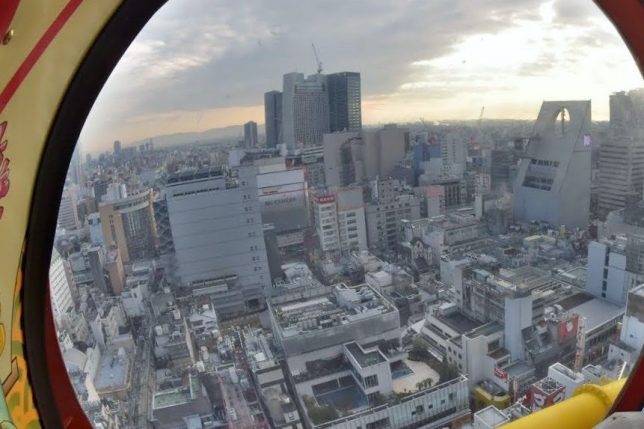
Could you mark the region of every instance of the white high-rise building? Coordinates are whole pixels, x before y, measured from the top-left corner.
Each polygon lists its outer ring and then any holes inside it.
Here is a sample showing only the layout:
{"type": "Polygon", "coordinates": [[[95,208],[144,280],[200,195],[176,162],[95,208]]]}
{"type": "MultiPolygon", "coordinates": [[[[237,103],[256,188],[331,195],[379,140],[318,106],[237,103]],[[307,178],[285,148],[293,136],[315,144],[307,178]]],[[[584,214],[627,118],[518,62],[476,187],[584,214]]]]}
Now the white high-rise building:
{"type": "Polygon", "coordinates": [[[288,73],[283,76],[282,115],[282,138],[288,149],[292,149],[322,144],[322,135],[329,132],[329,101],[325,75],[319,74],[309,76],[305,78],[303,73],[288,73]]]}
{"type": "Polygon", "coordinates": [[[326,193],[314,196],[314,221],[321,248],[325,252],[338,252],[347,253],[353,250],[367,250],[367,239],[364,204],[361,187],[341,189],[334,193],[326,193]]]}
{"type": "Polygon", "coordinates": [[[209,295],[213,297],[217,313],[224,316],[241,313],[247,310],[264,307],[264,288],[270,287],[271,283],[263,234],[263,227],[257,189],[257,169],[253,166],[243,166],[231,171],[216,169],[178,173],[168,179],[166,193],[169,221],[173,237],[177,267],[177,274],[182,286],[190,289],[194,295],[209,295]]]}
{"type": "Polygon", "coordinates": [[[75,230],[81,227],[80,217],[79,219],[77,204],[78,206],[78,188],[75,184],[64,188],[61,199],[58,217],[58,222],[59,226],[68,230],[75,230]]]}
{"type": "Polygon", "coordinates": [[[600,297],[618,305],[625,305],[628,291],[644,281],[644,267],[642,267],[642,251],[644,251],[644,238],[635,236],[618,236],[615,241],[605,240],[598,242],[591,242],[588,247],[587,280],[586,291],[595,296],[600,297]]]}
{"type": "Polygon", "coordinates": [[[626,312],[623,318],[619,341],[614,342],[609,345],[608,357],[609,361],[616,359],[626,362],[632,365],[636,363],[644,345],[644,285],[640,285],[629,292],[626,308],[626,312]]]}
{"type": "Polygon", "coordinates": [[[601,213],[605,214],[612,210],[623,208],[626,203],[627,195],[634,193],[642,197],[644,181],[644,122],[642,112],[644,112],[644,90],[638,91],[620,92],[610,95],[610,125],[608,139],[602,143],[599,149],[599,180],[598,207],[601,213]]]}
{"type": "Polygon", "coordinates": [[[49,271],[49,277],[51,300],[55,316],[60,317],[64,314],[73,310],[74,306],[72,291],[73,286],[71,277],[66,266],[66,262],[61,256],[58,251],[54,247],[49,271]]]}

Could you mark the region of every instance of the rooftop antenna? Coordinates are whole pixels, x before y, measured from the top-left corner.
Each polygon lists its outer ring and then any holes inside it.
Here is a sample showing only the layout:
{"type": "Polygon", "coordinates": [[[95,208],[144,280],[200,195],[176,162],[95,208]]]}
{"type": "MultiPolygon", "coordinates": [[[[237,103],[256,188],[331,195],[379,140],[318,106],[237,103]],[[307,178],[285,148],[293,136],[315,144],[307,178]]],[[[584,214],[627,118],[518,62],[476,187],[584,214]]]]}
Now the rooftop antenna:
{"type": "Polygon", "coordinates": [[[323,70],[323,65],[319,58],[316,47],[314,43],[312,43],[312,47],[315,58],[317,65],[317,74],[321,74],[323,70]]]}

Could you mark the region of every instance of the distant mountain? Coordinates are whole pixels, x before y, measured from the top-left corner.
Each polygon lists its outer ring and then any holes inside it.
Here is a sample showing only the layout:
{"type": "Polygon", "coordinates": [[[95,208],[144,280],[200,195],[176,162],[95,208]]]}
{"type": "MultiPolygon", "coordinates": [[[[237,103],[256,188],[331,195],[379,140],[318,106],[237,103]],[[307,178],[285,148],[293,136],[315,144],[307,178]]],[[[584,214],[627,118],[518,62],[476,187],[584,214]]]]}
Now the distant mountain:
{"type": "MultiPolygon", "coordinates": [[[[125,146],[136,146],[152,139],[155,147],[167,147],[171,146],[195,143],[206,143],[234,141],[243,139],[243,125],[235,125],[221,128],[214,128],[199,132],[186,132],[169,134],[156,136],[132,142],[128,142],[125,146]]],[[[264,134],[264,125],[258,125],[258,134],[264,134]]]]}

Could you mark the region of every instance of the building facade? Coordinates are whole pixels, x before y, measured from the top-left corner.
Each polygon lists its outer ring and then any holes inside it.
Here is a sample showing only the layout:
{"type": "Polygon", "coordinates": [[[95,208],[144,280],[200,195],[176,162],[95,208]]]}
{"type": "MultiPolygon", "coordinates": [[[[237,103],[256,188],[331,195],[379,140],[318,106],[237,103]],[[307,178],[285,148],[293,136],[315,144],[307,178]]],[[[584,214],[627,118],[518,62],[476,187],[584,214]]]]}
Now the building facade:
{"type": "Polygon", "coordinates": [[[362,125],[361,118],[361,82],[360,73],[354,72],[340,72],[327,75],[327,80],[329,100],[329,123],[330,132],[341,131],[359,131],[362,125]]]}
{"type": "Polygon", "coordinates": [[[329,108],[328,91],[325,76],[320,74],[312,75],[305,78],[302,73],[291,73],[283,75],[282,112],[282,135],[283,141],[289,149],[294,149],[321,144],[323,134],[329,132],[329,108]]]}
{"type": "Polygon", "coordinates": [[[273,148],[280,144],[281,144],[282,114],[282,92],[278,91],[269,91],[264,94],[265,123],[266,147],[273,148]]]}
{"type": "Polygon", "coordinates": [[[253,121],[246,122],[243,127],[244,129],[244,148],[256,148],[258,145],[258,138],[257,123],[253,121]]]}
{"type": "Polygon", "coordinates": [[[217,313],[224,316],[259,308],[264,305],[263,290],[271,285],[266,253],[257,187],[257,169],[253,166],[246,166],[230,171],[215,169],[182,173],[170,177],[166,186],[166,195],[169,219],[174,243],[178,277],[182,287],[188,288],[196,295],[209,295],[213,297],[217,313]]]}
{"type": "Polygon", "coordinates": [[[514,186],[514,215],[515,221],[529,222],[534,220],[547,222],[556,227],[563,225],[571,228],[588,226],[590,202],[591,138],[590,134],[591,116],[591,101],[555,101],[543,103],[533,131],[533,135],[529,141],[514,186]]]}
{"type": "Polygon", "coordinates": [[[138,259],[147,259],[152,258],[156,255],[158,240],[154,216],[152,191],[148,190],[119,200],[110,200],[100,204],[99,209],[104,240],[106,247],[116,245],[123,261],[126,264],[138,259]]]}

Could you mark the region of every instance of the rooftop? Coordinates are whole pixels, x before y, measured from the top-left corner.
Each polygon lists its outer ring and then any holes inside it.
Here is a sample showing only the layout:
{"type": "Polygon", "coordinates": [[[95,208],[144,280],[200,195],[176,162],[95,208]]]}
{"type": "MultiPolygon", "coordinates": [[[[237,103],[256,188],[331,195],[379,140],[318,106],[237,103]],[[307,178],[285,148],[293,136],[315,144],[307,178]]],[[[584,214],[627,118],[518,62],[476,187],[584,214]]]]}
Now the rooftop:
{"type": "Polygon", "coordinates": [[[623,315],[625,310],[624,308],[602,300],[597,298],[594,298],[568,310],[573,314],[577,314],[581,317],[585,318],[585,326],[587,333],[597,328],[602,325],[607,323],[614,319],[619,318],[623,315]]]}
{"type": "Polygon", "coordinates": [[[481,326],[481,324],[469,318],[459,311],[455,311],[449,314],[445,315],[437,314],[435,317],[456,331],[462,334],[469,332],[481,326]]]}
{"type": "Polygon", "coordinates": [[[127,387],[129,383],[129,378],[130,362],[127,356],[122,352],[117,354],[111,353],[102,355],[94,381],[95,387],[97,391],[107,393],[111,391],[120,390],[127,387]]]}
{"type": "Polygon", "coordinates": [[[153,400],[153,408],[158,409],[180,405],[188,402],[196,398],[197,394],[201,391],[201,386],[197,378],[190,375],[188,385],[180,388],[169,389],[164,391],[161,391],[155,394],[153,400]]]}
{"type": "Polygon", "coordinates": [[[338,284],[333,287],[332,291],[313,296],[302,297],[294,294],[294,299],[272,305],[271,310],[281,329],[284,336],[294,336],[304,332],[328,328],[340,325],[345,325],[393,311],[392,305],[376,291],[366,284],[350,287],[343,284],[338,284]]]}
{"type": "Polygon", "coordinates": [[[497,427],[510,421],[510,419],[502,412],[492,405],[491,405],[479,411],[474,415],[475,421],[479,420],[483,422],[490,427],[497,427]]]}
{"type": "Polygon", "coordinates": [[[357,343],[353,342],[345,345],[345,346],[348,351],[354,358],[362,368],[378,364],[387,361],[378,350],[368,351],[363,350],[357,343]]]}

